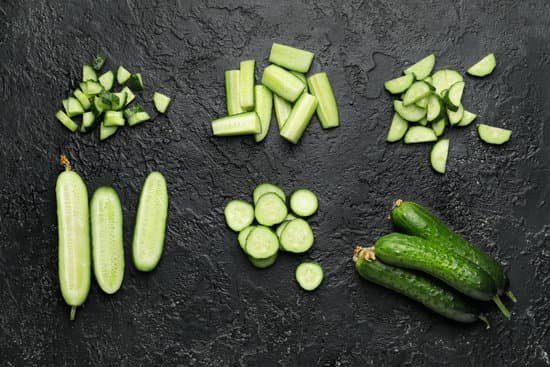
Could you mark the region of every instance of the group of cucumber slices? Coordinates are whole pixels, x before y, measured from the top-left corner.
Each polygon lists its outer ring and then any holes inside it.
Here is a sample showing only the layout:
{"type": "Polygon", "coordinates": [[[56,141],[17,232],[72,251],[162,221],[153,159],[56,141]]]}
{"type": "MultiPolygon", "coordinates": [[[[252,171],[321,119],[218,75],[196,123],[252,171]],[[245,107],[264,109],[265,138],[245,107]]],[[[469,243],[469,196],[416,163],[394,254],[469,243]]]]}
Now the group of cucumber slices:
{"type": "Polygon", "coordinates": [[[227,116],[213,120],[211,124],[214,136],[254,135],[255,142],[261,142],[268,134],[271,122],[273,105],[281,137],[296,145],[309,124],[316,111],[322,127],[327,129],[339,126],[339,113],[332,87],[326,73],[322,72],[306,77],[314,57],[313,53],[282,44],[273,43],[269,59],[272,64],[264,70],[260,85],[255,85],[255,60],[247,60],[240,62],[240,70],[225,70],[225,85],[227,109],[227,116]]]}
{"type": "MultiPolygon", "coordinates": [[[[458,71],[450,69],[442,69],[431,74],[435,65],[436,55],[432,54],[405,69],[403,76],[388,81],[383,85],[390,93],[401,96],[401,100],[394,100],[393,104],[395,112],[387,136],[387,142],[395,142],[403,139],[405,144],[435,142],[430,155],[430,161],[434,170],[440,173],[445,173],[449,147],[449,139],[438,140],[444,133],[447,126],[458,127],[464,127],[469,125],[476,119],[477,115],[464,109],[462,98],[465,86],[464,79],[458,71]]],[[[478,133],[482,141],[491,144],[503,144],[509,140],[512,132],[509,130],[483,124],[478,124],[478,133]]],[[[477,77],[484,77],[492,73],[496,65],[496,57],[491,53],[466,70],[467,74],[477,77]]]]}
{"type": "MultiPolygon", "coordinates": [[[[149,120],[151,116],[139,104],[129,105],[137,96],[132,92],[143,90],[143,81],[141,73],[131,73],[122,66],[118,67],[116,74],[110,70],[98,76],[97,72],[102,69],[107,59],[104,54],[98,54],[92,64],[84,64],[82,70],[82,81],[71,97],[63,100],[63,110],[58,110],[55,116],[66,128],[73,132],[79,131],[84,133],[91,131],[103,114],[103,119],[100,124],[99,133],[100,140],[104,140],[115,134],[117,130],[127,122],[130,127],[149,120]],[[116,81],[118,85],[124,87],[117,92],[112,91],[116,81]],[[81,116],[80,128],[74,117],[81,116]]],[[[171,101],[170,97],[158,92],[154,92],[152,100],[158,113],[165,113],[171,101]]]]}
{"type": "MultiPolygon", "coordinates": [[[[270,183],[262,183],[253,190],[253,205],[243,200],[231,200],[225,207],[224,212],[225,220],[230,229],[238,233],[238,243],[252,264],[259,268],[266,268],[274,264],[280,251],[298,254],[307,252],[312,246],[314,242],[314,234],[308,222],[303,219],[314,214],[318,208],[318,199],[312,191],[305,189],[300,189],[293,192],[289,199],[291,214],[286,204],[286,196],[283,190],[279,187],[270,183]]],[[[322,267],[316,262],[304,262],[297,267],[295,276],[297,281],[302,288],[309,291],[316,289],[321,283],[324,277],[322,267]]]]}
{"type": "MultiPolygon", "coordinates": [[[[59,239],[58,257],[60,286],[62,295],[66,303],[71,306],[70,319],[75,319],[76,308],[84,303],[88,295],[91,282],[91,270],[92,264],[95,278],[100,288],[107,294],[114,294],[120,289],[124,276],[125,261],[124,256],[123,223],[123,210],[118,194],[112,187],[98,187],[88,204],[88,192],[84,180],[73,170],[67,158],[62,155],[61,162],[65,167],[65,171],[59,175],[56,185],[56,192],[59,239]]],[[[157,266],[163,252],[168,210],[168,196],[166,182],[163,175],[158,172],[152,172],[147,176],[141,192],[136,218],[132,246],[132,254],[133,262],[137,270],[146,272],[151,271],[157,266]]]]}
{"type": "Polygon", "coordinates": [[[506,318],[510,318],[510,313],[499,296],[505,294],[515,303],[516,299],[511,291],[507,289],[509,282],[502,266],[494,259],[457,234],[427,209],[416,203],[397,200],[391,214],[391,218],[395,226],[404,233],[393,233],[383,236],[376,241],[373,247],[366,248],[360,247],[356,248],[354,258],[356,269],[362,277],[372,282],[403,294],[447,318],[460,322],[473,322],[480,319],[488,324],[488,321],[466,297],[479,301],[493,301],[506,318]]]}

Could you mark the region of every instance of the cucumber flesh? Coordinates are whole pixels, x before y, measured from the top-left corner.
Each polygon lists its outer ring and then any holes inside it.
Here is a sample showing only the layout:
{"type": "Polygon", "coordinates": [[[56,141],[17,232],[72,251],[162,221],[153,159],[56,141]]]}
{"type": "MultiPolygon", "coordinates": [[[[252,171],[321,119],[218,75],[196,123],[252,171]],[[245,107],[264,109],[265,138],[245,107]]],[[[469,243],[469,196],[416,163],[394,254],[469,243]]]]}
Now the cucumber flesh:
{"type": "Polygon", "coordinates": [[[469,68],[465,71],[470,75],[478,77],[483,77],[491,74],[496,66],[496,59],[494,54],[490,53],[475,64],[469,68]]]}
{"type": "Polygon", "coordinates": [[[309,88],[312,95],[316,97],[318,102],[317,109],[317,115],[323,128],[326,129],[338,127],[340,123],[339,116],[339,112],[334,93],[327,75],[326,73],[322,72],[313,75],[307,79],[309,88]]]}
{"type": "Polygon", "coordinates": [[[119,126],[124,126],[125,121],[123,115],[122,111],[106,111],[104,117],[103,123],[106,127],[119,126]]]}
{"type": "Polygon", "coordinates": [[[304,253],[310,249],[314,242],[314,236],[310,226],[304,219],[294,219],[294,220],[289,221],[281,235],[280,242],[284,250],[293,253],[304,253]]]}
{"type": "Polygon", "coordinates": [[[287,69],[303,73],[307,73],[310,68],[314,55],[313,53],[308,51],[277,43],[273,43],[269,57],[269,61],[274,64],[281,66],[287,69]]]}
{"type": "Polygon", "coordinates": [[[89,80],[96,81],[98,80],[98,78],[95,70],[91,65],[85,64],[82,69],[82,81],[85,82],[89,80]]]}
{"type": "Polygon", "coordinates": [[[254,94],[255,74],[255,60],[246,60],[240,62],[240,66],[239,75],[240,78],[239,83],[240,90],[239,99],[241,108],[245,111],[250,111],[254,108],[255,102],[254,94]]]}
{"type": "Polygon", "coordinates": [[[279,242],[277,237],[275,233],[268,228],[264,226],[259,225],[254,228],[249,234],[246,241],[246,253],[250,256],[256,259],[266,259],[277,254],[279,247],[279,242]]]}
{"type": "Polygon", "coordinates": [[[394,113],[390,127],[387,136],[386,141],[391,143],[392,142],[396,142],[402,139],[408,129],[408,125],[407,121],[402,118],[398,113],[394,113]]]}
{"type": "Polygon", "coordinates": [[[422,59],[413,65],[404,70],[404,74],[412,74],[417,80],[421,80],[429,76],[434,67],[436,58],[434,54],[432,54],[422,59]]]}
{"type": "Polygon", "coordinates": [[[112,105],[112,110],[116,110],[117,111],[122,109],[127,103],[127,95],[125,91],[121,91],[121,92],[116,93],[112,93],[117,97],[118,101],[119,102],[112,105]]]}
{"type": "Polygon", "coordinates": [[[398,100],[394,100],[394,106],[395,112],[397,112],[401,117],[407,121],[412,122],[417,122],[426,116],[426,110],[419,107],[415,105],[408,106],[404,106],[403,102],[398,100]]]}
{"type": "Polygon", "coordinates": [[[318,200],[316,196],[312,191],[305,189],[299,189],[293,193],[290,197],[290,207],[293,213],[301,217],[307,217],[313,215],[317,211],[318,207],[318,200]]]}
{"type": "Polygon", "coordinates": [[[275,113],[279,129],[279,131],[282,129],[287,119],[291,112],[292,106],[289,102],[275,94],[274,95],[274,105],[275,113]]]}
{"type": "Polygon", "coordinates": [[[290,70],[290,73],[297,77],[304,85],[304,89],[303,93],[308,93],[308,85],[306,76],[302,73],[296,71],[290,70]]]}
{"type": "Polygon", "coordinates": [[[479,124],[477,128],[480,139],[485,142],[489,144],[500,145],[508,142],[511,136],[512,132],[511,130],[499,128],[484,124],[479,124]]]}
{"type": "Polygon", "coordinates": [[[403,98],[403,105],[408,106],[413,105],[420,100],[430,95],[432,92],[431,86],[426,83],[422,81],[418,81],[413,83],[409,89],[407,89],[403,98]]]}
{"type": "Polygon", "coordinates": [[[165,178],[160,172],[151,172],[147,177],[143,186],[140,197],[137,212],[132,247],[133,261],[137,270],[146,272],[151,271],[156,267],[160,260],[164,247],[168,214],[168,192],[165,178]]]}
{"type": "Polygon", "coordinates": [[[65,114],[65,112],[61,110],[58,110],[55,115],[55,116],[61,123],[64,126],[71,131],[74,132],[78,130],[78,126],[75,121],[65,114]]]}
{"type": "Polygon", "coordinates": [[[117,126],[111,126],[113,127],[105,126],[104,122],[103,121],[100,125],[99,132],[99,137],[100,141],[101,141],[105,140],[113,135],[117,132],[118,128],[117,126]]]}
{"type": "Polygon", "coordinates": [[[150,120],[150,115],[146,112],[142,111],[144,112],[138,112],[134,114],[128,118],[128,125],[130,126],[134,126],[143,122],[150,120]]]}
{"type": "Polygon", "coordinates": [[[316,98],[308,93],[304,93],[295,104],[282,130],[280,131],[280,135],[288,141],[292,143],[297,144],[310,122],[312,117],[315,112],[318,103],[316,98]]]}
{"type": "Polygon", "coordinates": [[[139,91],[143,90],[144,86],[142,77],[141,73],[135,73],[130,76],[130,77],[127,82],[129,87],[134,90],[139,91]]]}
{"type": "Polygon", "coordinates": [[[433,169],[437,172],[444,174],[446,170],[446,164],[448,156],[449,143],[449,139],[442,139],[435,143],[431,151],[430,156],[430,162],[433,169]]]}
{"type": "Polygon", "coordinates": [[[111,71],[107,71],[107,72],[103,74],[98,78],[99,82],[103,88],[107,91],[111,90],[114,84],[114,81],[115,77],[113,72],[111,71]]]}
{"type": "Polygon", "coordinates": [[[240,246],[243,251],[246,251],[246,242],[247,238],[250,233],[255,227],[256,226],[250,225],[239,232],[238,237],[238,241],[240,246]]]}
{"type": "Polygon", "coordinates": [[[427,115],[426,113],[427,120],[431,122],[437,119],[441,114],[443,106],[442,105],[440,98],[436,95],[432,95],[428,98],[427,111],[427,115]]]}
{"type": "Polygon", "coordinates": [[[252,205],[242,200],[230,200],[225,207],[224,212],[225,220],[228,226],[235,232],[239,232],[251,225],[254,219],[254,209],[252,205]]]}
{"type": "Polygon", "coordinates": [[[452,126],[456,125],[462,120],[464,112],[464,109],[461,103],[456,111],[452,111],[451,109],[447,109],[447,114],[449,121],[450,125],[452,126]]]}
{"type": "Polygon", "coordinates": [[[277,194],[283,201],[284,203],[286,200],[286,196],[283,190],[279,187],[273,184],[269,183],[262,183],[262,184],[257,185],[253,192],[253,197],[254,205],[256,205],[260,197],[269,192],[277,194]]]}
{"type": "Polygon", "coordinates": [[[73,117],[81,114],[85,112],[82,106],[78,100],[74,97],[70,97],[63,101],[64,107],[66,112],[69,117],[73,117]]]}
{"type": "Polygon", "coordinates": [[[432,84],[435,89],[435,91],[439,96],[443,97],[443,91],[448,89],[454,84],[458,82],[462,82],[463,78],[457,71],[449,69],[443,69],[436,72],[432,75],[432,84]]]}
{"type": "Polygon", "coordinates": [[[444,132],[446,127],[446,119],[444,118],[442,118],[434,122],[432,122],[432,129],[436,135],[438,137],[442,135],[443,135],[444,132]]]}
{"type": "Polygon", "coordinates": [[[88,80],[88,81],[80,83],[80,88],[85,95],[89,96],[93,96],[99,94],[103,89],[103,87],[97,82],[92,80],[88,80]]]}
{"type": "Polygon", "coordinates": [[[265,68],[262,77],[262,84],[281,97],[290,102],[296,101],[302,94],[305,88],[304,82],[288,71],[276,65],[270,65],[265,68]]]}
{"type": "MultiPolygon", "coordinates": [[[[275,232],[278,238],[280,239],[281,236],[289,221],[287,220],[286,220],[279,225],[278,225],[275,232]]],[[[282,247],[281,248],[282,250],[282,247]]]]}
{"type": "Polygon", "coordinates": [[[416,102],[415,101],[415,105],[421,108],[426,109],[427,109],[428,104],[429,96],[428,96],[421,99],[416,102]]]}
{"type": "Polygon", "coordinates": [[[89,111],[87,112],[85,112],[82,116],[82,120],[81,131],[84,132],[90,130],[93,125],[95,121],[95,116],[93,112],[89,111]]]}
{"type": "Polygon", "coordinates": [[[432,129],[422,126],[414,126],[409,129],[405,135],[404,140],[405,144],[420,143],[424,143],[437,141],[437,137],[432,129]]]}
{"type": "Polygon", "coordinates": [[[263,269],[267,268],[271,266],[276,262],[278,255],[278,253],[274,253],[276,254],[271,256],[265,259],[257,259],[251,256],[248,256],[250,263],[254,266],[258,268],[263,269]]]}
{"type": "Polygon", "coordinates": [[[121,91],[120,93],[124,93],[126,96],[126,100],[124,106],[126,106],[132,102],[135,98],[136,97],[134,93],[132,92],[130,88],[126,87],[124,87],[121,91]]]}
{"type": "Polygon", "coordinates": [[[125,84],[128,81],[132,74],[125,68],[123,66],[119,66],[117,70],[117,72],[116,76],[118,84],[123,85],[121,84],[125,84]]]}
{"type": "Polygon", "coordinates": [[[478,114],[475,114],[466,110],[464,110],[462,119],[460,121],[457,125],[457,126],[464,127],[469,125],[476,119],[477,115],[478,114]]]}
{"type": "Polygon", "coordinates": [[[406,74],[406,75],[387,81],[384,84],[385,89],[389,92],[393,94],[400,94],[404,92],[411,86],[414,81],[414,74],[406,74]]]}
{"type": "Polygon", "coordinates": [[[272,117],[273,101],[273,94],[269,89],[262,85],[256,85],[254,88],[254,94],[255,104],[254,108],[257,115],[260,121],[261,131],[257,134],[255,134],[254,138],[256,143],[263,141],[267,135],[269,131],[270,126],[272,117]]]}
{"type": "Polygon", "coordinates": [[[261,130],[260,120],[255,112],[246,112],[241,114],[219,118],[211,122],[213,135],[218,136],[223,136],[246,135],[259,133],[261,130]]]}
{"type": "Polygon", "coordinates": [[[240,104],[240,70],[226,70],[225,73],[225,85],[226,99],[227,113],[229,116],[241,114],[246,111],[242,108],[240,104]]]}
{"type": "Polygon", "coordinates": [[[425,117],[419,121],[418,124],[422,126],[427,126],[428,122],[426,117],[425,117]]]}
{"type": "Polygon", "coordinates": [[[78,89],[73,92],[74,96],[78,101],[82,107],[85,111],[89,110],[91,106],[91,103],[89,97],[80,90],[78,89]]]}
{"type": "Polygon", "coordinates": [[[324,273],[322,268],[319,263],[313,262],[303,262],[296,267],[295,276],[297,281],[301,288],[307,291],[312,291],[318,288],[322,282],[324,277],[324,273]]]}
{"type": "Polygon", "coordinates": [[[461,100],[463,93],[465,85],[465,83],[463,82],[457,82],[450,87],[448,92],[446,95],[446,102],[450,105],[457,109],[458,109],[461,104],[461,100]]]}
{"type": "Polygon", "coordinates": [[[154,92],[153,97],[154,106],[158,112],[163,114],[167,112],[166,111],[171,101],[171,98],[163,94],[158,92],[154,92]]]}
{"type": "Polygon", "coordinates": [[[276,193],[268,192],[260,197],[255,205],[254,211],[254,215],[257,221],[261,224],[265,226],[272,226],[280,223],[284,221],[288,213],[288,210],[284,202],[276,193]]]}

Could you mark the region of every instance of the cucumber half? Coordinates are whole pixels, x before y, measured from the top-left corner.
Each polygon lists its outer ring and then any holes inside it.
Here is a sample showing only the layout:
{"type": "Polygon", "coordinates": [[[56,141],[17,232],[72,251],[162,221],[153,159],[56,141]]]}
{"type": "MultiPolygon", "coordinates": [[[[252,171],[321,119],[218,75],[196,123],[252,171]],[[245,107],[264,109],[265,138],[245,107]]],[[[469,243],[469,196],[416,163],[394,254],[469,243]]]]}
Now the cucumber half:
{"type": "Polygon", "coordinates": [[[411,86],[414,81],[414,74],[408,74],[403,76],[390,80],[384,83],[384,87],[389,92],[393,94],[399,94],[404,92],[411,86]]]}
{"type": "Polygon", "coordinates": [[[430,128],[422,126],[412,126],[407,132],[403,141],[407,144],[420,143],[432,142],[437,141],[437,137],[433,130],[430,128]]]}
{"type": "Polygon", "coordinates": [[[434,54],[431,54],[404,70],[404,74],[413,74],[417,80],[421,80],[429,76],[434,67],[436,58],[434,54]]]}

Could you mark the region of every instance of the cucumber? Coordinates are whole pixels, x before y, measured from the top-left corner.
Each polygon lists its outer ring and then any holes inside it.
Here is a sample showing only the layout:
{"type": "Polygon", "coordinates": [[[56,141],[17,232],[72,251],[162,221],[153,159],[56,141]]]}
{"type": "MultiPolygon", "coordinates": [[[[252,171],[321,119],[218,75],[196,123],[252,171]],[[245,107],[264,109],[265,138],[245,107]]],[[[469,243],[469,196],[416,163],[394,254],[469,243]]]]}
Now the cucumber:
{"type": "Polygon", "coordinates": [[[64,102],[63,103],[66,114],[70,117],[73,117],[81,114],[85,112],[82,106],[79,102],[75,97],[70,97],[62,101],[64,102]]]}
{"type": "Polygon", "coordinates": [[[470,75],[478,77],[484,77],[492,73],[496,66],[496,59],[494,54],[490,53],[475,64],[469,68],[465,71],[470,75]]]}
{"type": "Polygon", "coordinates": [[[254,219],[254,209],[252,205],[245,201],[241,200],[231,200],[226,204],[224,211],[225,220],[228,226],[235,232],[239,232],[251,225],[254,219]]]}
{"type": "Polygon", "coordinates": [[[402,118],[398,113],[394,113],[390,127],[387,136],[386,141],[391,143],[392,142],[396,142],[402,139],[408,129],[408,125],[407,121],[402,118]]]}
{"type": "Polygon", "coordinates": [[[70,319],[74,320],[77,307],[83,304],[89,292],[91,280],[90,236],[89,219],[88,194],[86,186],[81,177],[73,171],[67,157],[62,154],[60,162],[65,166],[65,171],[58,176],[56,184],[56,196],[58,227],[58,268],[61,293],[66,303],[71,306],[70,319]]]}
{"type": "Polygon", "coordinates": [[[256,205],[260,197],[264,195],[266,193],[271,192],[276,194],[284,201],[282,202],[286,202],[286,196],[283,190],[279,187],[273,184],[269,183],[263,183],[256,186],[256,187],[253,192],[253,201],[255,205],[256,205]]]}
{"type": "Polygon", "coordinates": [[[99,94],[103,89],[103,88],[98,82],[90,80],[88,80],[88,81],[80,83],[80,88],[85,95],[89,96],[93,96],[99,94]]]}
{"type": "Polygon", "coordinates": [[[58,110],[55,115],[55,116],[61,123],[64,126],[71,131],[74,132],[78,130],[78,124],[68,116],[66,115],[64,111],[60,110],[58,110]]]}
{"type": "Polygon", "coordinates": [[[211,122],[213,135],[218,136],[223,136],[246,135],[259,133],[261,130],[260,120],[255,112],[246,112],[240,114],[219,118],[211,122]]]}
{"type": "Polygon", "coordinates": [[[381,286],[400,293],[409,298],[422,304],[431,310],[447,318],[458,322],[467,323],[475,322],[479,317],[478,311],[464,297],[437,281],[425,277],[413,272],[385,264],[377,260],[373,248],[368,248],[356,247],[353,259],[355,263],[355,267],[360,276],[369,281],[381,286]]]}
{"type": "Polygon", "coordinates": [[[427,109],[429,98],[429,96],[428,96],[421,99],[416,102],[415,101],[415,105],[421,108],[426,109],[427,109]]]}
{"type": "Polygon", "coordinates": [[[304,253],[310,249],[314,242],[314,236],[310,226],[304,219],[295,219],[288,222],[281,234],[280,243],[283,249],[286,251],[294,253],[304,253]]]}
{"type": "Polygon", "coordinates": [[[171,100],[171,98],[163,94],[158,92],[154,92],[153,97],[153,99],[154,105],[157,111],[162,114],[165,114],[167,109],[170,104],[171,100]]]}
{"type": "Polygon", "coordinates": [[[106,111],[105,113],[103,122],[104,126],[108,127],[119,126],[124,126],[125,120],[123,116],[123,112],[121,111],[106,111]]]}
{"type": "Polygon", "coordinates": [[[404,140],[406,144],[420,143],[424,143],[437,141],[437,137],[432,129],[422,126],[414,126],[409,129],[405,135],[404,140]]]}
{"type": "Polygon", "coordinates": [[[283,128],[280,132],[280,135],[288,141],[294,144],[297,144],[310,122],[318,104],[316,97],[304,92],[302,95],[295,104],[283,128]]]}
{"type": "MultiPolygon", "coordinates": [[[[285,221],[278,225],[275,232],[278,238],[280,239],[283,232],[287,225],[289,221],[290,220],[285,220],[285,221]]],[[[282,247],[279,248],[282,249],[282,247]]]]}
{"type": "Polygon", "coordinates": [[[450,87],[445,97],[445,101],[448,106],[448,108],[454,111],[458,110],[461,105],[461,99],[464,91],[465,83],[463,82],[457,82],[450,87]]]}
{"type": "Polygon", "coordinates": [[[279,247],[279,242],[275,233],[271,229],[260,225],[253,228],[247,237],[246,244],[246,253],[250,256],[256,259],[267,259],[277,254],[279,247]]]}
{"type": "Polygon", "coordinates": [[[92,64],[93,68],[97,71],[101,70],[105,63],[107,59],[107,57],[105,54],[101,53],[99,53],[94,59],[92,64]]]}
{"type": "Polygon", "coordinates": [[[290,207],[293,213],[301,217],[307,217],[313,215],[317,211],[318,207],[318,200],[315,194],[311,191],[307,189],[299,189],[292,193],[290,197],[290,207]]]}
{"type": "Polygon", "coordinates": [[[113,135],[117,132],[118,128],[117,126],[113,126],[111,127],[105,126],[104,122],[101,122],[99,130],[99,137],[100,141],[101,141],[105,140],[113,135]]]}
{"type": "Polygon", "coordinates": [[[116,78],[119,85],[120,84],[121,85],[126,83],[130,78],[132,74],[125,68],[123,66],[119,66],[117,70],[116,78]]]}
{"type": "Polygon", "coordinates": [[[273,255],[265,259],[257,259],[251,256],[247,256],[251,264],[256,267],[262,269],[268,268],[274,264],[278,256],[278,252],[273,255]]]}
{"type": "Polygon", "coordinates": [[[479,124],[477,128],[480,139],[485,142],[489,144],[500,145],[508,142],[511,137],[512,131],[507,129],[504,129],[484,124],[479,124]]]}
{"type": "Polygon", "coordinates": [[[312,291],[318,288],[322,282],[324,277],[324,273],[322,268],[319,263],[313,262],[303,262],[297,266],[295,273],[296,282],[297,281],[301,288],[307,291],[312,291]]]}
{"type": "MultiPolygon", "coordinates": [[[[122,92],[114,93],[112,94],[117,97],[118,101],[118,102],[113,104],[112,106],[112,110],[116,110],[117,111],[122,109],[123,108],[127,105],[127,99],[128,97],[125,91],[120,91],[122,92]]],[[[115,98],[115,102],[117,101],[115,98]]]]}
{"type": "Polygon", "coordinates": [[[91,65],[87,64],[84,64],[82,70],[82,81],[85,82],[89,80],[96,81],[98,80],[98,78],[95,70],[91,65]]]}
{"type": "Polygon", "coordinates": [[[435,92],[441,97],[443,97],[443,91],[448,89],[454,84],[458,82],[462,82],[463,78],[457,71],[449,69],[443,69],[436,72],[432,75],[432,84],[435,89],[435,92]]]}
{"type": "Polygon", "coordinates": [[[256,143],[263,141],[268,134],[271,122],[273,105],[273,94],[269,89],[262,85],[256,85],[254,88],[254,94],[255,104],[254,108],[257,115],[260,121],[261,128],[261,132],[255,134],[254,138],[256,143]]]}
{"type": "Polygon", "coordinates": [[[428,99],[428,103],[426,108],[427,110],[426,116],[428,121],[431,122],[437,120],[442,114],[443,107],[442,103],[440,99],[437,95],[431,95],[428,99]]]}
{"type": "Polygon", "coordinates": [[[150,120],[150,116],[147,112],[143,111],[142,112],[138,112],[133,114],[129,117],[127,121],[129,126],[134,126],[136,125],[144,122],[150,120]]]}
{"type": "Polygon", "coordinates": [[[274,95],[274,105],[275,113],[278,125],[279,131],[282,129],[287,119],[291,112],[292,106],[289,102],[275,94],[274,95]]]}
{"type": "Polygon", "coordinates": [[[432,129],[436,135],[438,137],[442,135],[445,131],[446,125],[447,124],[445,118],[442,118],[434,122],[432,122],[432,129]]]}
{"type": "Polygon", "coordinates": [[[314,55],[313,53],[308,51],[277,43],[273,43],[269,57],[269,62],[283,67],[287,69],[303,73],[307,73],[310,68],[314,55]]]}
{"type": "Polygon", "coordinates": [[[433,169],[437,172],[444,174],[446,170],[446,164],[448,156],[449,143],[449,139],[442,139],[435,143],[433,147],[430,154],[430,162],[433,169]]]}
{"type": "Polygon", "coordinates": [[[456,125],[462,120],[464,112],[464,108],[463,107],[461,103],[456,111],[452,111],[451,109],[447,108],[447,115],[450,125],[452,126],[456,125]]]}
{"type": "Polygon", "coordinates": [[[94,124],[95,120],[95,116],[93,112],[89,111],[87,112],[86,112],[82,115],[82,119],[81,132],[85,132],[90,130],[94,124]]]}
{"type": "Polygon", "coordinates": [[[426,110],[419,107],[415,105],[408,106],[404,106],[403,102],[395,99],[393,103],[395,111],[405,120],[411,122],[417,122],[426,116],[426,110]]]}
{"type": "Polygon", "coordinates": [[[238,237],[238,241],[240,246],[243,251],[246,251],[246,240],[251,231],[256,227],[252,225],[250,225],[239,232],[238,237]]]}
{"type": "Polygon", "coordinates": [[[146,272],[151,271],[156,267],[160,260],[163,251],[166,232],[168,213],[168,192],[165,178],[160,172],[151,172],[146,179],[141,192],[137,212],[132,247],[133,261],[137,270],[146,272]]]}
{"type": "Polygon", "coordinates": [[[463,127],[470,125],[476,118],[477,116],[477,114],[464,110],[462,119],[460,121],[456,126],[463,127]]]}
{"type": "Polygon", "coordinates": [[[260,197],[255,205],[254,211],[254,215],[257,221],[261,224],[265,226],[272,226],[283,222],[287,216],[288,212],[285,202],[276,194],[269,191],[260,197]]]}
{"type": "Polygon", "coordinates": [[[78,101],[82,107],[85,111],[89,110],[91,106],[91,103],[89,97],[80,90],[78,89],[76,89],[73,94],[74,94],[74,96],[78,101]]]}
{"type": "Polygon", "coordinates": [[[385,89],[389,92],[393,94],[400,94],[404,92],[411,86],[414,81],[414,74],[406,74],[406,75],[387,81],[384,84],[385,89]]]}
{"type": "Polygon", "coordinates": [[[427,126],[428,122],[426,117],[425,117],[419,121],[418,122],[419,125],[423,126],[427,126]]]}
{"type": "Polygon", "coordinates": [[[99,82],[104,89],[104,90],[109,91],[111,90],[114,84],[115,74],[111,71],[107,71],[107,72],[101,75],[98,79],[99,82]]]}
{"type": "Polygon", "coordinates": [[[389,265],[420,271],[428,274],[442,281],[462,293],[472,298],[482,301],[491,300],[496,294],[495,284],[492,278],[482,269],[472,262],[449,249],[422,238],[399,233],[391,233],[378,239],[374,246],[376,258],[389,265]]]}
{"type": "Polygon", "coordinates": [[[130,76],[130,77],[127,82],[129,87],[134,90],[139,91],[143,90],[144,86],[142,77],[141,73],[135,73],[130,76]]]}
{"type": "Polygon", "coordinates": [[[423,79],[423,81],[433,86],[433,81],[431,76],[427,76],[427,77],[423,79]]]}
{"type": "Polygon", "coordinates": [[[290,70],[289,70],[291,74],[292,74],[298,78],[304,85],[304,89],[303,93],[308,93],[308,85],[306,76],[302,73],[296,71],[290,70]]]}
{"type": "Polygon", "coordinates": [[[403,105],[407,107],[413,105],[420,100],[428,96],[432,93],[432,87],[428,84],[422,81],[418,81],[413,83],[409,89],[408,88],[403,97],[403,105]]]}
{"type": "Polygon", "coordinates": [[[262,77],[262,84],[281,97],[290,102],[296,101],[302,94],[305,88],[305,86],[301,80],[288,71],[276,65],[270,65],[265,68],[262,77]]]}
{"type": "Polygon", "coordinates": [[[132,102],[136,97],[134,93],[132,92],[130,88],[126,87],[124,87],[121,91],[120,93],[124,93],[126,96],[126,100],[124,106],[126,106],[132,102]]]}
{"type": "Polygon", "coordinates": [[[417,80],[421,80],[429,76],[434,67],[436,58],[434,54],[431,54],[409,67],[403,72],[406,74],[412,74],[417,80]]]}
{"type": "Polygon", "coordinates": [[[323,128],[326,129],[338,127],[340,123],[339,116],[339,112],[334,93],[327,74],[323,72],[312,75],[312,76],[307,79],[307,82],[312,95],[316,97],[318,102],[317,109],[317,115],[323,128]]]}
{"type": "Polygon", "coordinates": [[[123,218],[122,207],[117,193],[112,187],[100,187],[94,193],[92,197],[90,207],[92,247],[93,265],[95,277],[101,289],[108,294],[112,294],[118,291],[121,287],[124,275],[124,265],[123,218]]]}
{"type": "Polygon", "coordinates": [[[239,96],[239,101],[241,108],[245,111],[250,111],[254,109],[255,101],[255,92],[254,88],[255,82],[255,60],[245,60],[240,62],[239,79],[239,87],[240,91],[239,96]]]}

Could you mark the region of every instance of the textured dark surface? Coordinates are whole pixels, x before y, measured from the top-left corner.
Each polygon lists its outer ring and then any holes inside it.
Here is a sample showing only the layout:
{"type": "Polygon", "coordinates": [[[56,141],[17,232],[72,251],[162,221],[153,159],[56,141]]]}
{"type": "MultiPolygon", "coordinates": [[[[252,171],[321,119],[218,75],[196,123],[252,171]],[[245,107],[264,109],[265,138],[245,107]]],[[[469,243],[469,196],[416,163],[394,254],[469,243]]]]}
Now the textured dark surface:
{"type": "Polygon", "coordinates": [[[297,1],[228,2],[82,1],[23,1],[0,1],[0,295],[0,366],[171,366],[291,366],[422,365],[550,366],[550,213],[550,159],[548,102],[550,97],[550,1],[297,1]],[[351,257],[355,244],[368,244],[392,228],[386,218],[393,200],[399,197],[422,202],[505,264],[519,302],[513,308],[513,319],[507,322],[491,307],[492,329],[449,322],[400,296],[360,280],[354,271],[351,257]],[[225,113],[223,70],[237,67],[240,59],[255,58],[262,72],[272,41],[286,42],[316,52],[312,71],[328,71],[341,108],[342,127],[323,132],[315,119],[298,146],[291,146],[277,136],[275,123],[265,143],[257,144],[246,138],[218,139],[211,137],[209,120],[225,113]],[[119,193],[124,206],[127,265],[123,287],[114,297],[103,294],[95,283],[75,322],[68,322],[68,307],[62,302],[57,279],[57,238],[54,187],[60,153],[65,152],[88,184],[90,193],[100,185],[112,185],[119,193]],[[391,100],[381,85],[413,61],[433,52],[438,56],[437,68],[448,66],[462,70],[490,51],[497,54],[498,66],[491,78],[476,80],[467,77],[465,107],[479,114],[478,121],[514,129],[513,139],[503,147],[486,146],[477,139],[474,126],[450,132],[451,148],[447,175],[434,174],[427,161],[429,146],[386,145],[384,138],[391,116],[391,100]],[[80,78],[80,66],[103,48],[111,55],[110,68],[120,63],[144,74],[146,101],[156,89],[174,97],[168,114],[136,128],[123,130],[107,142],[99,143],[97,134],[71,135],[52,116],[80,78]],[[231,198],[249,198],[253,187],[264,180],[280,184],[287,191],[307,186],[319,194],[320,211],[312,220],[317,243],[307,255],[299,256],[282,255],[273,268],[259,272],[248,263],[221,217],[224,203],[231,198]],[[129,249],[138,194],[146,173],[157,169],[167,176],[171,198],[165,255],[155,272],[141,275],[131,266],[129,249]],[[323,286],[315,293],[305,293],[294,284],[294,268],[303,258],[321,261],[327,274],[323,286]]]}

